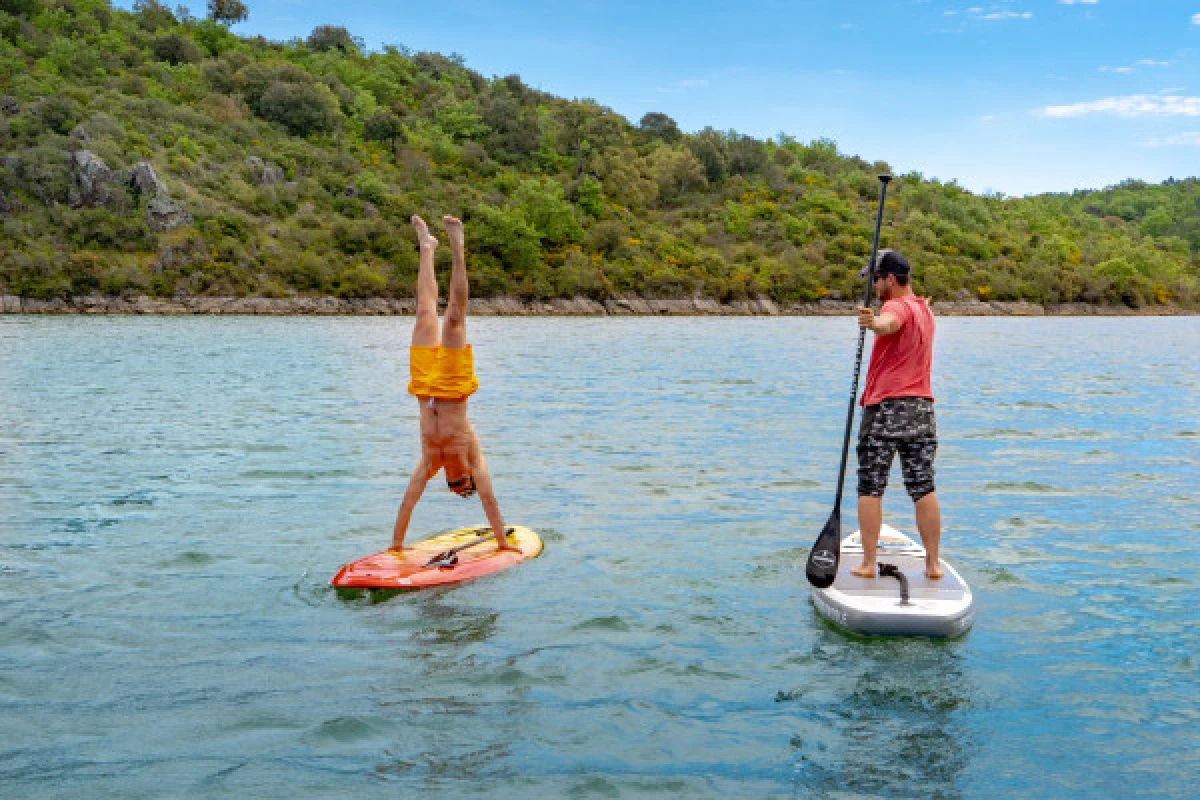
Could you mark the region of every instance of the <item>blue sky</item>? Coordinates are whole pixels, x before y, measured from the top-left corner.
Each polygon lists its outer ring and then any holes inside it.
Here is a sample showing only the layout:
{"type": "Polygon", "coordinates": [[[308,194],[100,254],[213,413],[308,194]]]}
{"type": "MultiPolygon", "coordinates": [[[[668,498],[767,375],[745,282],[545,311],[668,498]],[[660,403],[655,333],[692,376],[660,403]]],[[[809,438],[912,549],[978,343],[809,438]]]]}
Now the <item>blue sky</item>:
{"type": "Polygon", "coordinates": [[[247,0],[252,14],[235,31],[278,39],[306,36],[316,24],[343,25],[373,48],[389,43],[465,56],[468,65],[485,75],[520,74],[528,84],[563,97],[591,97],[636,122],[648,110],[667,113],[689,132],[711,125],[769,139],[781,131],[802,139],[834,138],[842,152],[889,162],[897,173],[916,171],[978,191],[996,191],[1011,195],[1103,187],[1131,177],[1151,181],[1200,175],[1200,0],[843,0],[742,0],[731,2],[590,2],[450,0],[419,5],[345,0],[335,4],[304,0],[247,0]]]}

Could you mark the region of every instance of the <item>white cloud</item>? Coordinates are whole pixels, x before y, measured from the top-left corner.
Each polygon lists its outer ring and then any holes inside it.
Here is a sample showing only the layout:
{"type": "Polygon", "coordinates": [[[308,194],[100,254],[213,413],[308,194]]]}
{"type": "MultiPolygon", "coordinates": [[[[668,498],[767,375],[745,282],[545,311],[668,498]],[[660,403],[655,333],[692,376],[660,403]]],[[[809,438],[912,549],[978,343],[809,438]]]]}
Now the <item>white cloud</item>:
{"type": "Polygon", "coordinates": [[[1179,133],[1164,137],[1155,137],[1143,143],[1149,147],[1172,146],[1200,146],[1200,131],[1193,131],[1179,133]]]}
{"type": "MultiPolygon", "coordinates": [[[[975,20],[994,21],[1013,19],[1029,19],[1033,17],[1033,12],[1027,11],[1017,11],[989,9],[978,6],[974,6],[966,9],[961,13],[975,20]]],[[[953,16],[956,12],[945,10],[944,15],[953,16]]]]}
{"type": "Polygon", "coordinates": [[[1098,3],[1098,0],[1059,0],[1059,4],[1070,5],[1074,5],[1078,4],[1083,5],[1094,5],[1098,3]]]}
{"type": "Polygon", "coordinates": [[[1147,116],[1179,116],[1200,117],[1200,97],[1193,97],[1174,95],[1155,95],[1142,94],[1119,97],[1111,97],[1093,101],[1066,105],[1048,106],[1032,112],[1037,115],[1055,118],[1070,118],[1083,116],[1089,114],[1114,114],[1127,118],[1147,116]]]}
{"type": "Polygon", "coordinates": [[[1191,20],[1192,24],[1200,25],[1200,13],[1197,13],[1192,16],[1191,20]]]}
{"type": "Polygon", "coordinates": [[[1166,67],[1170,66],[1170,62],[1151,59],[1141,59],[1132,65],[1115,67],[1111,66],[1102,66],[1097,69],[1102,72],[1122,74],[1129,74],[1135,72],[1137,67],[1155,66],[1162,67],[1166,67]]]}

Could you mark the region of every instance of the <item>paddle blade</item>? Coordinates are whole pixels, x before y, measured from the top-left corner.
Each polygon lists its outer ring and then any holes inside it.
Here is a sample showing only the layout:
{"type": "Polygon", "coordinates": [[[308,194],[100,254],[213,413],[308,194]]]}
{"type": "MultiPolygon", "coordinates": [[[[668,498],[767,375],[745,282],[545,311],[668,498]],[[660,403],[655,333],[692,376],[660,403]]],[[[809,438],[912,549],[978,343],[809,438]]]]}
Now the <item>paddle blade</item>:
{"type": "Polygon", "coordinates": [[[811,549],[806,566],[806,575],[809,582],[817,588],[826,588],[833,584],[837,574],[840,557],[840,509],[835,509],[811,549]]]}

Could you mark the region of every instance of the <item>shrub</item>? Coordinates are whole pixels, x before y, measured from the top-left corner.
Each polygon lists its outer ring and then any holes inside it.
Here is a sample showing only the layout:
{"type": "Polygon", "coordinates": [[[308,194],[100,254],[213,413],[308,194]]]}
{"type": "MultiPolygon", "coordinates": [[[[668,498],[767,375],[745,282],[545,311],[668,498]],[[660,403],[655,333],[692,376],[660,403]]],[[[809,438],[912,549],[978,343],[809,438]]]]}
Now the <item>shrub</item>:
{"type": "Polygon", "coordinates": [[[294,135],[306,135],[326,132],[335,129],[341,117],[336,100],[327,87],[309,84],[275,82],[268,86],[258,104],[257,111],[263,118],[280,124],[294,135]]]}
{"type": "Polygon", "coordinates": [[[389,200],[389,191],[387,186],[379,176],[372,172],[363,172],[356,181],[356,185],[363,199],[377,206],[383,206],[389,200]]]}
{"type": "Polygon", "coordinates": [[[520,276],[536,271],[540,262],[539,234],[519,209],[501,209],[486,205],[477,208],[472,220],[472,248],[481,259],[499,266],[506,271],[516,272],[520,276]]]}
{"type": "Polygon", "coordinates": [[[175,32],[156,39],[152,46],[152,52],[157,60],[164,61],[176,66],[185,63],[198,63],[204,58],[197,44],[189,37],[175,32]]]}
{"type": "Polygon", "coordinates": [[[48,254],[38,253],[29,254],[16,253],[3,265],[6,281],[11,291],[21,297],[40,299],[71,296],[72,292],[72,282],[56,262],[56,258],[48,254]]]}
{"type": "Polygon", "coordinates": [[[379,296],[387,286],[387,282],[385,278],[365,263],[357,263],[342,270],[335,279],[335,293],[340,297],[361,298],[379,296]]]}
{"type": "Polygon", "coordinates": [[[229,94],[235,87],[235,72],[227,61],[221,60],[214,60],[205,62],[202,69],[206,81],[212,89],[223,94],[229,94]]]}
{"type": "Polygon", "coordinates": [[[79,248],[94,248],[127,251],[153,248],[153,242],[145,220],[141,214],[127,215],[115,214],[104,208],[82,209],[64,217],[65,229],[74,245],[79,248]]]}
{"type": "Polygon", "coordinates": [[[21,154],[18,171],[27,189],[48,206],[58,203],[65,202],[71,178],[69,162],[67,153],[51,145],[42,145],[28,150],[21,154]]]}
{"type": "Polygon", "coordinates": [[[51,96],[42,101],[38,109],[38,114],[43,124],[53,132],[65,135],[71,130],[78,121],[81,115],[81,109],[80,104],[70,97],[59,94],[51,96]]]}
{"type": "Polygon", "coordinates": [[[0,10],[16,16],[23,16],[27,18],[32,18],[38,14],[41,10],[42,5],[40,0],[0,0],[0,10]]]}
{"type": "Polygon", "coordinates": [[[517,191],[514,200],[522,211],[525,217],[537,231],[542,241],[552,246],[582,241],[583,231],[575,217],[574,207],[564,199],[562,186],[554,181],[539,182],[526,180],[517,191]]]}
{"type": "Polygon", "coordinates": [[[267,89],[275,82],[290,83],[312,83],[310,76],[300,68],[290,63],[251,63],[237,70],[235,82],[241,85],[247,104],[257,111],[260,102],[267,89]]]}

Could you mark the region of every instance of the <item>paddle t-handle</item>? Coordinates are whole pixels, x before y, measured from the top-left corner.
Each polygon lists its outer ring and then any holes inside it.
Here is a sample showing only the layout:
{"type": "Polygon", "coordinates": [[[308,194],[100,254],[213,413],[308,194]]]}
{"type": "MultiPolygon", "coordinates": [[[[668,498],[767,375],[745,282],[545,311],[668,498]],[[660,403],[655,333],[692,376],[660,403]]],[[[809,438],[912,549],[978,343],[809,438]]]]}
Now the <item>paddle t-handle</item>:
{"type": "MultiPolygon", "coordinates": [[[[836,578],[840,559],[841,527],[841,508],[844,480],[858,388],[866,330],[860,327],[859,332],[854,373],[846,422],[833,511],[810,551],[806,566],[806,577],[812,585],[818,588],[828,588],[836,578]]],[[[887,187],[893,176],[886,174],[879,174],[881,187],[871,254],[867,270],[867,285],[862,306],[869,307],[872,299],[873,282],[887,187]]]]}

